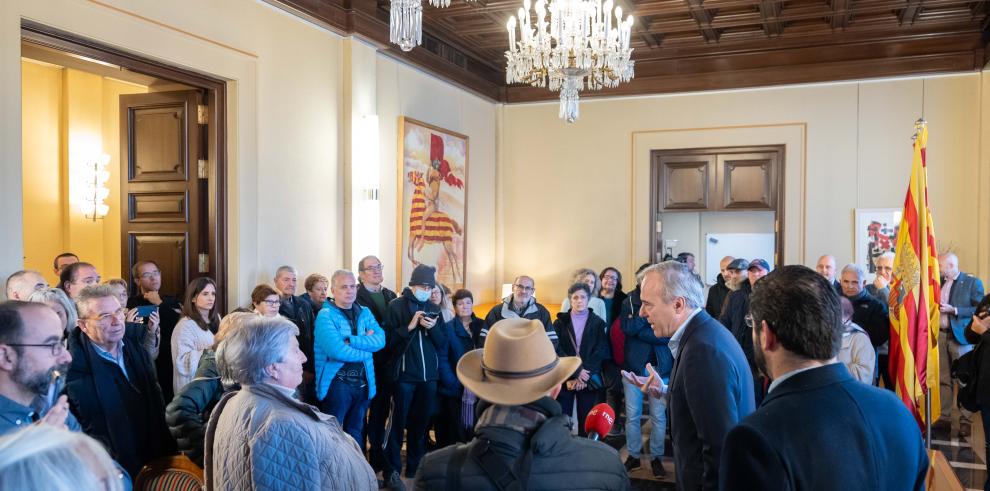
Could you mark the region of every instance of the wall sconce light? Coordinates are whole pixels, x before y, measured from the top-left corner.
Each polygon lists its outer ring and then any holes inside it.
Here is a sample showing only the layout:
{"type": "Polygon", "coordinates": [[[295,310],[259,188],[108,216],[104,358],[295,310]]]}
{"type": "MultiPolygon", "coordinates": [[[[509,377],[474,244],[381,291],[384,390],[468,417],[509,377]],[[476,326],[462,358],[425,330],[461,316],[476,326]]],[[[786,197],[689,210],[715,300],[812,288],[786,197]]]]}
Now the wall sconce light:
{"type": "Polygon", "coordinates": [[[111,157],[106,153],[79,159],[75,166],[71,185],[70,197],[71,201],[77,204],[85,217],[94,221],[104,218],[109,213],[109,208],[105,201],[111,191],[105,186],[110,177],[110,173],[105,169],[111,157]]]}

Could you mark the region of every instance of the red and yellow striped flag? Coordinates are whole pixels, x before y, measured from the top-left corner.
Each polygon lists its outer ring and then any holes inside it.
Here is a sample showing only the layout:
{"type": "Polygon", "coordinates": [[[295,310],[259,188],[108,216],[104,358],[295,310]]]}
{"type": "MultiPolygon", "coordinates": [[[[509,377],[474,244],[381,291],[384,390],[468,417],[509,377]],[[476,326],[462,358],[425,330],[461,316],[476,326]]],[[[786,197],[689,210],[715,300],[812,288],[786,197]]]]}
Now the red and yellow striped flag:
{"type": "Polygon", "coordinates": [[[925,395],[930,398],[933,422],[938,419],[940,406],[939,389],[939,357],[938,346],[940,285],[934,227],[928,204],[926,158],[927,124],[920,120],[917,124],[911,175],[896,245],[893,277],[890,286],[889,306],[891,330],[889,357],[890,374],[895,380],[896,393],[916,418],[924,433],[925,430],[925,395]]]}

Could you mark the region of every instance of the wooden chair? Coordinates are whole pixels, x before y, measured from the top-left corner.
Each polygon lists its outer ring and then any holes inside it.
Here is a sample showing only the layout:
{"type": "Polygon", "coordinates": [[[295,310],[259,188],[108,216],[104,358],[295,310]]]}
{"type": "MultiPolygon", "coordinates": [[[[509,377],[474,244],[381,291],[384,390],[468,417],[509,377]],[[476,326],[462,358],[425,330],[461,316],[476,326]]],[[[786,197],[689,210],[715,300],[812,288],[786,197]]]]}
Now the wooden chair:
{"type": "Polygon", "coordinates": [[[144,466],[135,480],[134,490],[139,491],[200,491],[205,483],[203,470],[184,455],[178,455],[159,458],[144,466]]]}

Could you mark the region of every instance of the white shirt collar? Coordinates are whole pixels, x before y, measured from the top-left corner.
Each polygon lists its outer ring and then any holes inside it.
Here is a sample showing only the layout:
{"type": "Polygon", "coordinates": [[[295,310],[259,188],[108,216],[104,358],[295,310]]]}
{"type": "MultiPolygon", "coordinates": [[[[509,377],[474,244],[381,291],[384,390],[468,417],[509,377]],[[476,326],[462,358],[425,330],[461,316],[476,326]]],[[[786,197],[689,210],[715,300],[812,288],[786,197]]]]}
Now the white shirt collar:
{"type": "Polygon", "coordinates": [[[694,309],[682,323],[671,337],[669,341],[668,346],[674,358],[676,359],[678,355],[680,340],[683,335],[685,329],[688,324],[702,309],[700,307],[694,309]]]}
{"type": "Polygon", "coordinates": [[[768,389],[767,394],[771,393],[776,387],[789,378],[800,373],[816,368],[829,365],[836,362],[831,362],[824,365],[819,365],[801,368],[793,370],[782,375],[777,378],[769,385],[768,389]]]}

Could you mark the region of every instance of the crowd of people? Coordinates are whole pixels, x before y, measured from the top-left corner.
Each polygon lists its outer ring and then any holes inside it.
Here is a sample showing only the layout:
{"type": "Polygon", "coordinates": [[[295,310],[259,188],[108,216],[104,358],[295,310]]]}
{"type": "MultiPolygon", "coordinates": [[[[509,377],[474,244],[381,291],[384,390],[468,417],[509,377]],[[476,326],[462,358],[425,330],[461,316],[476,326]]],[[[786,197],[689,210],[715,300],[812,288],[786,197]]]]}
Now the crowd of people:
{"type": "MultiPolygon", "coordinates": [[[[297,296],[299,273],[289,265],[276,269],[271,283],[254,287],[249,304],[222,315],[217,306],[218,283],[204,276],[191,280],[181,299],[163,294],[162,273],[155,260],[140,260],[131,269],[131,284],[117,278],[103,282],[95,267],[66,252],[52,262],[60,283],[52,289],[38,271],[19,271],[6,279],[7,302],[0,304],[0,436],[0,476],[34,489],[28,458],[44,459],[36,468],[72,485],[69,469],[86,469],[109,489],[128,489],[145,464],[181,452],[205,470],[206,489],[403,489],[411,478],[417,489],[559,489],[577,481],[589,489],[629,489],[628,473],[647,464],[654,477],[665,477],[665,443],[669,428],[676,480],[681,489],[807,488],[922,489],[928,462],[917,423],[894,395],[887,367],[890,336],[887,306],[894,257],[880,255],[872,283],[856,263],[838,270],[833,256],[821,256],[814,270],[800,266],[771,267],[767,260],[723,257],[715,285],[705,286],[690,253],[639,268],[628,292],[618,268],[576,269],[556,317],[535,298],[535,279],[523,274],[513,279],[511,292],[480,318],[472,292],[438,284],[434,267],[419,264],[400,293],[386,288],[379,258],[363,257],[356,273],[346,270],[307,275],[297,296]],[[611,446],[585,438],[585,418],[603,402],[619,417],[610,438],[628,451],[624,462],[611,446]],[[58,468],[68,446],[81,461],[58,468]],[[647,449],[642,435],[644,415],[650,424],[647,449]]],[[[971,413],[955,410],[949,364],[971,349],[990,328],[990,302],[979,279],[960,271],[955,254],[940,256],[943,367],[942,422],[958,418],[957,432],[967,434],[971,413]]]]}

